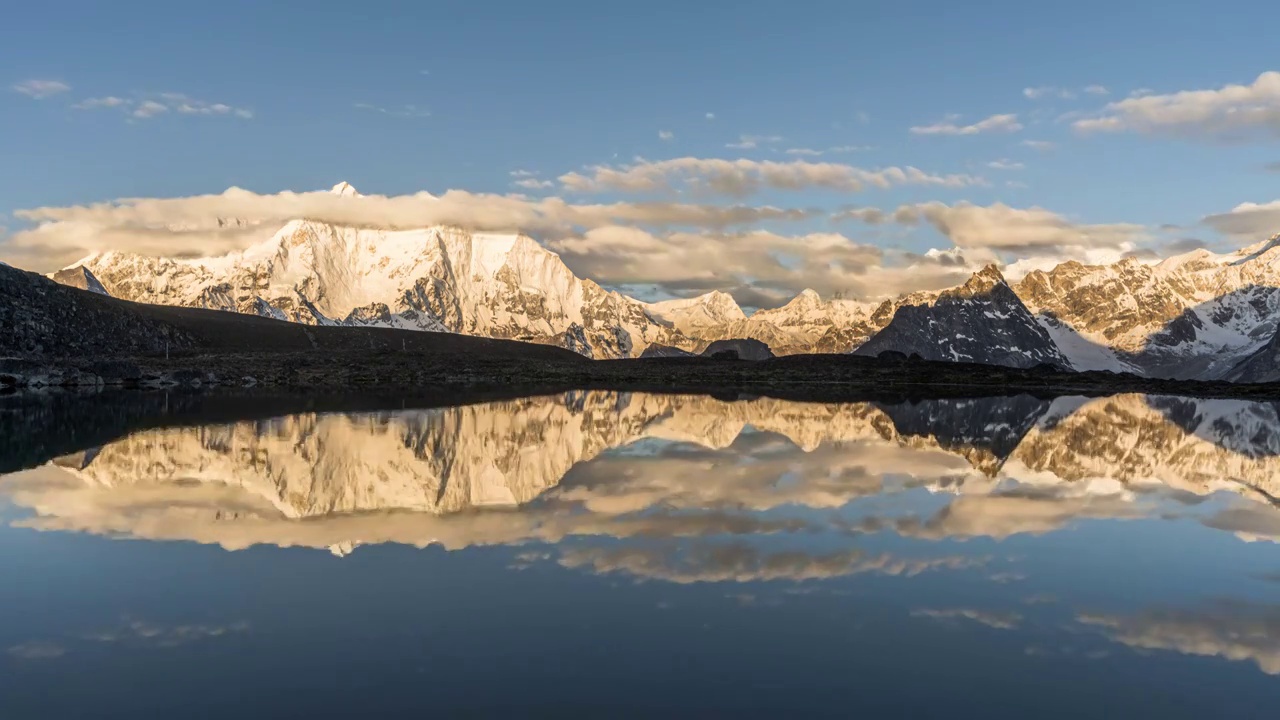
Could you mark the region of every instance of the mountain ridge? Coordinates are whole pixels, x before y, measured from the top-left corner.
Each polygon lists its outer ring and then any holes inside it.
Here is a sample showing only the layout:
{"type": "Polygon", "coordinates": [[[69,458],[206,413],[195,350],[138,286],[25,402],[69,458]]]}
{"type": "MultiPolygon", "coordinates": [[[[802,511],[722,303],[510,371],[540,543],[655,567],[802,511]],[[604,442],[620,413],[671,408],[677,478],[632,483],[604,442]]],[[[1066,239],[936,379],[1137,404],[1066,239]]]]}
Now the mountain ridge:
{"type": "MultiPolygon", "coordinates": [[[[594,358],[639,357],[651,344],[696,354],[717,340],[752,339],[766,343],[776,355],[853,352],[884,331],[903,306],[935,306],[945,293],[982,291],[992,281],[986,267],[956,289],[914,293],[876,302],[822,298],[807,288],[782,306],[745,313],[729,293],[717,290],[694,297],[644,302],[576,276],[556,254],[525,234],[475,233],[449,226],[399,230],[348,227],[306,219],[290,221],[268,239],[241,251],[213,258],[172,259],[113,252],[97,253],[50,276],[62,282],[141,302],[225,310],[315,325],[359,325],[448,332],[557,345],[594,358]]],[[[1105,370],[1179,379],[1221,379],[1274,336],[1280,316],[1280,239],[1280,235],[1233,253],[1217,254],[1201,249],[1149,264],[1130,257],[1109,265],[1086,265],[1072,260],[1006,284],[1042,330],[1026,329],[1027,338],[1047,333],[1060,358],[1046,347],[1041,359],[1080,370],[1105,370]]],[[[345,181],[331,190],[345,199],[361,196],[345,181]]],[[[996,353],[1010,359],[1019,352],[996,353]]]]}

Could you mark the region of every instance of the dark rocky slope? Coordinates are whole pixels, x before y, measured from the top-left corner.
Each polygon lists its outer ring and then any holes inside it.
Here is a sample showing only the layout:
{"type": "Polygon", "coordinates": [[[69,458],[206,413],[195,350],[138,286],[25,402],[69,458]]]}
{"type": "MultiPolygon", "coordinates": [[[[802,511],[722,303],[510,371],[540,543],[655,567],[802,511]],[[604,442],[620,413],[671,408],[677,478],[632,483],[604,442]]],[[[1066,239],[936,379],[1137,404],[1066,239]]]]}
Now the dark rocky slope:
{"type": "Polygon", "coordinates": [[[997,268],[992,264],[976,274],[961,287],[941,293],[930,303],[900,306],[887,326],[855,351],[856,355],[877,356],[886,351],[895,351],[909,356],[914,354],[926,360],[982,363],[1028,369],[1044,364],[1067,370],[1070,365],[1046,330],[1041,326],[1006,282],[997,268]]]}

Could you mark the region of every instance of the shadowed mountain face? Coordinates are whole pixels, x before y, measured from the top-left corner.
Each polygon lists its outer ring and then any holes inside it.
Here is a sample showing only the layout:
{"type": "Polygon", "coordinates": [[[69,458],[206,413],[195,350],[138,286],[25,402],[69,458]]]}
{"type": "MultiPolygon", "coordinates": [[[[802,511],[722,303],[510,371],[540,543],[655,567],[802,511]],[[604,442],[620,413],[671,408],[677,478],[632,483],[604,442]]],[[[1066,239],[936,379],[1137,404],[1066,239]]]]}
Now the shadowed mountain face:
{"type": "Polygon", "coordinates": [[[1252,383],[1280,381],[1280,330],[1278,330],[1267,342],[1255,351],[1244,358],[1229,371],[1225,374],[1224,379],[1235,382],[1245,382],[1252,383]]]}
{"type": "Polygon", "coordinates": [[[1132,395],[1047,401],[1025,396],[929,401],[893,405],[800,403],[762,398],[730,402],[699,396],[583,392],[440,409],[296,414],[267,419],[146,430],[54,460],[50,483],[0,484],[14,503],[39,510],[32,522],[40,527],[199,540],[236,548],[258,543],[347,547],[353,542],[441,542],[451,547],[642,522],[632,515],[644,508],[687,508],[707,522],[747,522],[732,508],[766,508],[790,503],[829,508],[882,492],[888,476],[909,477],[911,485],[953,490],[959,499],[932,525],[897,519],[889,525],[911,536],[957,533],[989,534],[969,512],[996,513],[996,536],[1069,522],[1072,512],[1139,512],[1115,492],[1146,492],[1154,479],[1176,492],[1203,496],[1226,488],[1257,500],[1264,509],[1280,494],[1280,414],[1275,404],[1132,395]],[[458,513],[497,506],[522,508],[506,518],[458,513]],[[1041,488],[1033,498],[1003,485],[1030,480],[1041,488]],[[1064,511],[1057,496],[1075,497],[1064,511]],[[1051,507],[1051,520],[1034,519],[1051,507]]]}
{"type": "Polygon", "coordinates": [[[1070,364],[1046,329],[1042,327],[1006,282],[996,267],[990,265],[959,288],[941,293],[930,303],[900,306],[888,325],[856,350],[854,354],[874,356],[886,351],[919,356],[924,359],[970,362],[1028,368],[1044,364],[1060,368],[1071,368],[1070,364]]]}

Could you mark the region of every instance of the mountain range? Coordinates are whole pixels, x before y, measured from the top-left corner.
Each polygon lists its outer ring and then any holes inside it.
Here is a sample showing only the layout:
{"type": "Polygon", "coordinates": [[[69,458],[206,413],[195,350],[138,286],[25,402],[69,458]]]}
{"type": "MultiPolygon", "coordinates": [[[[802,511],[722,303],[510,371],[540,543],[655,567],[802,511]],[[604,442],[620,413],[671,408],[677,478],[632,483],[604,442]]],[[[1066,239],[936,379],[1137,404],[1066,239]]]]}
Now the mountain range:
{"type": "MultiPolygon", "coordinates": [[[[728,293],[717,291],[691,298],[646,303],[575,275],[558,256],[524,234],[475,233],[447,226],[403,230],[349,227],[302,219],[291,221],[266,240],[241,251],[211,258],[165,258],[115,252],[94,254],[49,277],[64,284],[137,302],[232,311],[315,325],[375,326],[458,333],[555,345],[595,358],[618,358],[677,351],[699,353],[716,340],[752,338],[767,343],[774,354],[825,353],[897,354],[1027,367],[1043,364],[1079,370],[1108,370],[1156,377],[1253,380],[1280,377],[1280,358],[1268,351],[1280,318],[1280,235],[1235,253],[1217,254],[1201,249],[1152,264],[1130,258],[1110,265],[1085,265],[1074,261],[1031,273],[1012,285],[991,265],[954,290],[916,293],[878,302],[823,298],[806,289],[781,307],[746,313],[728,293]]],[[[332,192],[349,198],[359,195],[348,183],[340,183],[332,192]]]]}

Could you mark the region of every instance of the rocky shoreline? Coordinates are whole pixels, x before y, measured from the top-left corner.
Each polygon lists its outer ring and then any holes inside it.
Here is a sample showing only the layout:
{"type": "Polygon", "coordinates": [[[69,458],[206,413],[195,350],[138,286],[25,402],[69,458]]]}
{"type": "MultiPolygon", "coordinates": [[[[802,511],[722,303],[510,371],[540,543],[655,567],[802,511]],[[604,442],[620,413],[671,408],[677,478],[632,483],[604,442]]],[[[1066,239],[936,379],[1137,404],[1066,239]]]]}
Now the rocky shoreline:
{"type": "Polygon", "coordinates": [[[475,357],[449,352],[335,349],[322,352],[248,353],[209,353],[93,360],[0,358],[0,390],[52,388],[203,389],[226,388],[267,388],[320,393],[403,389],[444,391],[460,394],[500,391],[519,395],[577,389],[767,395],[802,400],[861,400],[879,396],[935,398],[1025,393],[1041,395],[1096,395],[1129,392],[1227,398],[1280,399],[1280,383],[1251,384],[1156,379],[1108,372],[1069,372],[1046,366],[1029,369],[962,363],[841,355],[796,355],[759,361],[686,357],[601,361],[503,356],[475,357]]]}

